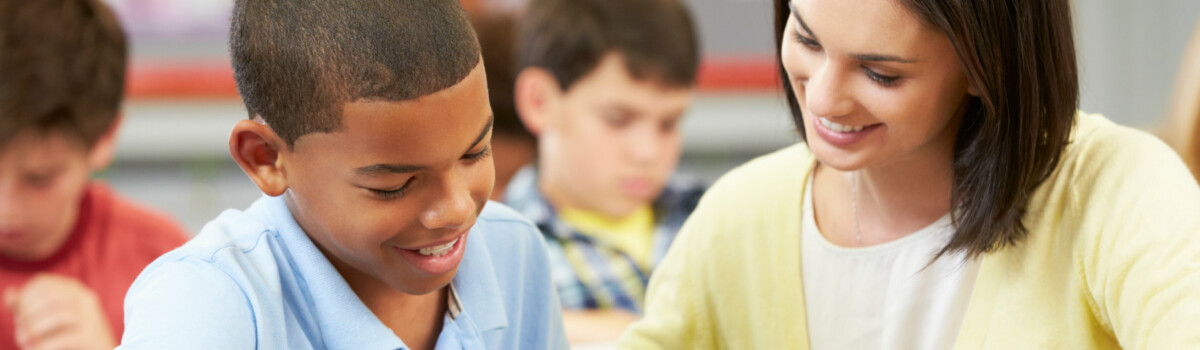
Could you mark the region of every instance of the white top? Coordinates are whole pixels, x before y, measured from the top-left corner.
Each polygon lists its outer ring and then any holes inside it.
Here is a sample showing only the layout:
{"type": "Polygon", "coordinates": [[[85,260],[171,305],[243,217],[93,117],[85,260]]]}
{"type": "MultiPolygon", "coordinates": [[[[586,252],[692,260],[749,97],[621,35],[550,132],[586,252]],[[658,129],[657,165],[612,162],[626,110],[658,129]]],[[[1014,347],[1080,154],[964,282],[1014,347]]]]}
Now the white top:
{"type": "Polygon", "coordinates": [[[953,230],[949,214],[930,225],[898,240],[870,247],[852,248],[837,246],[827,240],[820,232],[815,222],[812,195],[812,181],[810,177],[804,198],[801,236],[802,274],[811,350],[843,349],[949,349],[953,347],[968,304],[978,270],[978,260],[964,261],[964,254],[947,254],[925,269],[932,257],[951,237],[953,230]]]}

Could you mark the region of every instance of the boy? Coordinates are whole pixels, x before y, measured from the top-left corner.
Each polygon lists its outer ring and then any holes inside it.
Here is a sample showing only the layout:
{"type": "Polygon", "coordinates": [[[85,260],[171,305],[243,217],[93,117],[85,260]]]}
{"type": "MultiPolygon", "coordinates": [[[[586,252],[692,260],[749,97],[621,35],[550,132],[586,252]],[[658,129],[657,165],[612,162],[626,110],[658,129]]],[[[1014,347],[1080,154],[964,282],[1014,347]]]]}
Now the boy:
{"type": "Polygon", "coordinates": [[[113,348],[123,329],[123,302],[126,291],[142,269],[160,255],[184,243],[186,234],[172,219],[124,199],[104,184],[90,179],[92,173],[108,166],[112,159],[124,80],[127,51],[125,37],[113,13],[99,0],[50,0],[28,1],[0,0],[0,287],[3,291],[3,302],[0,306],[0,349],[113,348]]]}
{"type": "Polygon", "coordinates": [[[568,335],[573,343],[612,340],[640,313],[643,294],[649,275],[701,194],[700,186],[667,183],[681,156],[681,137],[678,125],[689,103],[698,59],[697,46],[691,21],[683,4],[675,0],[531,0],[518,41],[520,69],[515,89],[517,107],[523,123],[538,139],[537,167],[517,175],[509,186],[506,202],[538,224],[548,243],[554,278],[563,306],[568,335]]]}
{"type": "Polygon", "coordinates": [[[559,306],[547,301],[555,297],[540,236],[529,222],[501,204],[485,204],[492,189],[493,172],[489,149],[492,122],[478,44],[458,1],[237,0],[232,18],[231,49],[236,80],[251,117],[235,125],[229,140],[232,157],[266,195],[244,211],[228,210],[209,223],[193,241],[150,264],[128,293],[123,348],[308,349],[557,348],[566,348],[559,306]]]}

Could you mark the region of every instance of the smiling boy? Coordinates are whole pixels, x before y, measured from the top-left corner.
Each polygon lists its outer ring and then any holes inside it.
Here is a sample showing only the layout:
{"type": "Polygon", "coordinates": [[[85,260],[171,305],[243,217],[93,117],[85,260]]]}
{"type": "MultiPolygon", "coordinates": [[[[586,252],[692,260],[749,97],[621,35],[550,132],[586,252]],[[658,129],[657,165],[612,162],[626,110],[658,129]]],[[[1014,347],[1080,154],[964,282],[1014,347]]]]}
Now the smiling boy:
{"type": "Polygon", "coordinates": [[[280,1],[238,1],[234,9],[231,44],[236,80],[252,118],[235,124],[229,140],[232,157],[266,195],[244,211],[228,210],[204,228],[194,241],[156,261],[140,276],[127,297],[126,326],[123,348],[321,348],[344,349],[518,348],[527,349],[565,348],[560,311],[555,302],[543,244],[534,226],[503,205],[487,203],[494,179],[489,143],[493,123],[478,44],[458,1],[280,1]]]}

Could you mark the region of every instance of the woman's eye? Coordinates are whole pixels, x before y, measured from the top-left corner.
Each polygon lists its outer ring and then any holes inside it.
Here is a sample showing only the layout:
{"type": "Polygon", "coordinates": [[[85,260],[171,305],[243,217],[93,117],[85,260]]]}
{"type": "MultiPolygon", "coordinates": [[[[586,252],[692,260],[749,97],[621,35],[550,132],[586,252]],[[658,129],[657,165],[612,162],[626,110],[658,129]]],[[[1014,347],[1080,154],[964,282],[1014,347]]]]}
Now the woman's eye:
{"type": "Polygon", "coordinates": [[[474,153],[466,154],[463,158],[470,161],[477,161],[487,157],[491,154],[491,146],[487,146],[479,152],[474,153]]]}
{"type": "Polygon", "coordinates": [[[816,51],[820,51],[821,47],[819,43],[814,39],[806,37],[802,34],[799,28],[795,28],[790,32],[792,32],[792,36],[795,41],[798,42],[812,50],[816,51]]]}
{"type": "Polygon", "coordinates": [[[798,42],[812,50],[816,51],[820,51],[821,47],[819,43],[812,39],[803,36],[797,33],[795,36],[798,42]]]}
{"type": "Polygon", "coordinates": [[[883,86],[888,87],[895,86],[899,79],[899,77],[883,75],[876,72],[868,68],[863,68],[866,75],[871,79],[883,86]]]}

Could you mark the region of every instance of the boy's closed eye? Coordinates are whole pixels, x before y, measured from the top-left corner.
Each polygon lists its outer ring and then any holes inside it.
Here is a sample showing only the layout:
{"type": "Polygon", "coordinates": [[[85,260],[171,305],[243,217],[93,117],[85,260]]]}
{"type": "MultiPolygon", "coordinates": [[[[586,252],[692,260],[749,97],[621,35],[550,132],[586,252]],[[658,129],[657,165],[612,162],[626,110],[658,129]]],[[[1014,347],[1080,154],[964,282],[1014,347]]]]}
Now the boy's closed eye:
{"type": "Polygon", "coordinates": [[[614,107],[612,108],[608,108],[601,112],[601,117],[607,126],[614,128],[621,129],[629,126],[633,123],[634,119],[633,113],[625,108],[614,107]]]}
{"type": "MultiPolygon", "coordinates": [[[[418,175],[414,175],[407,178],[402,186],[387,188],[377,188],[369,186],[358,186],[370,192],[372,196],[382,200],[393,200],[401,198],[414,186],[418,179],[418,175]]],[[[471,164],[477,162],[491,155],[491,149],[490,145],[485,145],[482,149],[476,152],[464,154],[461,159],[471,164]]]]}
{"type": "Polygon", "coordinates": [[[23,174],[22,179],[26,185],[35,188],[45,188],[51,186],[62,172],[62,169],[51,169],[47,170],[40,170],[23,174]]]}

